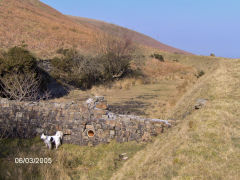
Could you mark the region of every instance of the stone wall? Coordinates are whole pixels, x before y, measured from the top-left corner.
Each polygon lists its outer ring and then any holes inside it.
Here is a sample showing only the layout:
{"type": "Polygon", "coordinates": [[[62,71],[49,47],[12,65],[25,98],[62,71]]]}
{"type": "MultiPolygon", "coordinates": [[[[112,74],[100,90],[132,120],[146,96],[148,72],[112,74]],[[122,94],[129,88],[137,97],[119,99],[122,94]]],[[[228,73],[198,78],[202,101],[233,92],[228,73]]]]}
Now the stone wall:
{"type": "Polygon", "coordinates": [[[71,143],[81,145],[95,145],[101,143],[107,143],[114,139],[115,139],[119,142],[123,142],[135,140],[138,141],[148,141],[151,137],[163,132],[165,128],[171,127],[172,122],[156,119],[151,119],[130,115],[120,115],[112,113],[107,110],[106,102],[102,99],[101,102],[94,102],[93,107],[89,103],[79,104],[73,102],[65,103],[43,102],[33,102],[29,103],[25,102],[8,101],[7,99],[0,99],[0,134],[7,136],[25,138],[31,138],[41,134],[43,132],[49,135],[55,134],[58,129],[65,133],[64,140],[65,143],[71,143]]]}

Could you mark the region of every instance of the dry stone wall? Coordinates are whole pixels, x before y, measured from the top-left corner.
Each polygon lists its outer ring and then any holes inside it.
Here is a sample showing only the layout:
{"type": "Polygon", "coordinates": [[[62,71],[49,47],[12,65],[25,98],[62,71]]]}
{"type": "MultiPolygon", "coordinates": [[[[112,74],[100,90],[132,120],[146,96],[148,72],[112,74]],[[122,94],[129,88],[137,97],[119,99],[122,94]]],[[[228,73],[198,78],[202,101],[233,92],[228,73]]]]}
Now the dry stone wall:
{"type": "Polygon", "coordinates": [[[41,134],[41,133],[45,133],[49,135],[55,134],[58,129],[64,132],[64,143],[71,143],[81,145],[96,145],[100,143],[107,143],[114,139],[120,142],[125,142],[134,140],[137,141],[148,141],[153,136],[155,136],[163,132],[165,128],[170,127],[173,122],[157,119],[152,119],[129,115],[120,115],[112,113],[107,110],[107,103],[102,99],[97,102],[95,101],[89,103],[81,104],[73,102],[66,103],[44,102],[30,102],[32,103],[10,101],[6,99],[0,99],[0,134],[4,136],[26,138],[31,138],[41,134]]]}

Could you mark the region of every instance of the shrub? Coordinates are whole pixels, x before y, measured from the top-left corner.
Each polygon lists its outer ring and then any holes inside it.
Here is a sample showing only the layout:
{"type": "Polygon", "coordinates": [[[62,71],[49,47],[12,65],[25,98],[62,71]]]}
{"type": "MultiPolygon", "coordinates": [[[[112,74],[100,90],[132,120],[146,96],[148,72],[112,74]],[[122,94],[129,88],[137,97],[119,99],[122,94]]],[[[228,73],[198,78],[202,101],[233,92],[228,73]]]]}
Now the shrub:
{"type": "Polygon", "coordinates": [[[103,77],[104,81],[107,81],[112,80],[116,78],[120,78],[124,76],[129,72],[130,72],[130,57],[128,56],[119,56],[113,52],[109,52],[109,53],[104,55],[100,58],[100,62],[103,66],[103,77]]]}
{"type": "Polygon", "coordinates": [[[14,47],[5,52],[2,53],[2,57],[0,60],[0,75],[4,76],[3,75],[10,72],[21,72],[21,73],[33,71],[37,67],[37,63],[36,59],[30,52],[23,48],[19,47],[14,47]]]}
{"type": "Polygon", "coordinates": [[[60,58],[58,57],[55,58],[51,61],[54,68],[53,75],[56,78],[68,84],[81,88],[88,88],[97,81],[100,75],[100,69],[99,71],[100,66],[96,64],[96,62],[93,58],[85,57],[73,49],[62,49],[57,51],[62,55],[60,58]]]}
{"type": "Polygon", "coordinates": [[[0,87],[2,88],[2,94],[10,99],[19,100],[19,101],[28,100],[35,100],[39,97],[40,81],[41,81],[40,78],[33,73],[17,73],[13,72],[7,74],[3,77],[0,77],[0,81],[1,81],[0,87]]]}
{"type": "Polygon", "coordinates": [[[62,48],[57,51],[61,56],[55,58],[51,61],[54,68],[53,75],[56,78],[68,84],[70,84],[82,89],[90,88],[93,84],[106,82],[123,77],[131,71],[130,67],[131,53],[131,43],[127,40],[117,40],[107,41],[107,46],[99,47],[103,49],[97,56],[93,57],[87,57],[82,55],[74,49],[62,49],[62,48]]]}
{"type": "Polygon", "coordinates": [[[215,57],[215,54],[213,53],[211,53],[210,56],[215,57]]]}
{"type": "Polygon", "coordinates": [[[13,47],[6,52],[2,52],[0,59],[0,95],[8,98],[21,101],[26,100],[36,100],[44,90],[46,87],[46,77],[43,76],[43,71],[38,68],[36,58],[27,50],[21,47],[13,47]]]}
{"type": "Polygon", "coordinates": [[[78,87],[86,89],[91,88],[91,86],[99,82],[102,82],[103,80],[103,65],[99,63],[98,59],[97,58],[89,57],[85,57],[85,58],[81,60],[76,62],[75,67],[74,65],[73,70],[74,78],[75,82],[78,82],[78,87]]]}
{"type": "Polygon", "coordinates": [[[100,50],[98,58],[100,62],[103,66],[103,79],[106,81],[112,80],[121,78],[128,74],[131,70],[130,69],[130,61],[131,61],[133,57],[133,53],[136,49],[130,38],[126,37],[122,39],[117,38],[107,35],[103,36],[96,40],[98,43],[99,50],[100,50]]]}
{"type": "Polygon", "coordinates": [[[199,78],[205,74],[206,73],[202,70],[198,71],[198,73],[196,75],[197,78],[199,78]]]}
{"type": "Polygon", "coordinates": [[[66,55],[72,51],[74,50],[61,48],[59,49],[55,52],[62,55],[66,55]]]}
{"type": "Polygon", "coordinates": [[[159,61],[164,62],[164,57],[162,55],[155,53],[151,55],[151,57],[159,60],[159,61]]]}

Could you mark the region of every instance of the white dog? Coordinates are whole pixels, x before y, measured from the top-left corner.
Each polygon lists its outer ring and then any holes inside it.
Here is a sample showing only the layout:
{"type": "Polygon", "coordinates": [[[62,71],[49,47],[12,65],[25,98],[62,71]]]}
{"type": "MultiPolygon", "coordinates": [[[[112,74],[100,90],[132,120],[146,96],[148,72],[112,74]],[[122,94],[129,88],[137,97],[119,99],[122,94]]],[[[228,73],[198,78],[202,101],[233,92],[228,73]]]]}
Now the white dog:
{"type": "Polygon", "coordinates": [[[44,135],[44,132],[41,136],[41,138],[44,142],[47,148],[48,147],[50,149],[52,149],[52,145],[54,141],[53,137],[44,135]]]}
{"type": "Polygon", "coordinates": [[[62,144],[63,135],[64,135],[62,131],[57,131],[55,135],[55,136],[60,137],[60,144],[62,144]]]}
{"type": "Polygon", "coordinates": [[[54,136],[50,136],[44,135],[44,133],[41,135],[41,139],[45,141],[44,142],[49,149],[52,149],[52,145],[55,144],[56,148],[56,149],[62,144],[63,132],[59,131],[58,130],[54,136]]]}

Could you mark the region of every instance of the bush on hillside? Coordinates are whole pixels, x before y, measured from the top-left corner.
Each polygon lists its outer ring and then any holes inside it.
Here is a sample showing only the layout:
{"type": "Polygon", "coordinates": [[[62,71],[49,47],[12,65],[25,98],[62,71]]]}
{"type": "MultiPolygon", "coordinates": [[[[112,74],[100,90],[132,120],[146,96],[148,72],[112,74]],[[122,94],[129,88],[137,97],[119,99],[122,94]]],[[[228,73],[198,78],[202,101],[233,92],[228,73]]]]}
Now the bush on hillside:
{"type": "Polygon", "coordinates": [[[95,59],[81,55],[80,53],[73,49],[60,49],[62,50],[58,50],[58,53],[62,55],[61,57],[56,57],[51,61],[54,68],[53,75],[56,79],[58,79],[65,83],[81,88],[85,89],[91,87],[91,85],[97,82],[99,77],[100,77],[100,69],[101,67],[97,64],[95,59]]]}
{"type": "Polygon", "coordinates": [[[199,78],[205,74],[206,73],[202,70],[201,70],[197,72],[196,77],[199,78]]]}
{"type": "Polygon", "coordinates": [[[157,59],[162,62],[164,62],[165,61],[163,56],[159,54],[155,53],[151,55],[151,57],[157,59]]]}
{"type": "Polygon", "coordinates": [[[210,56],[215,57],[215,54],[213,53],[211,53],[210,56]]]}
{"type": "Polygon", "coordinates": [[[33,71],[31,70],[36,69],[37,65],[37,62],[35,57],[28,51],[20,47],[14,47],[5,52],[3,52],[1,56],[0,63],[0,75],[2,76],[10,72],[21,72],[21,73],[33,71]]]}
{"type": "Polygon", "coordinates": [[[44,90],[46,87],[46,80],[43,76],[42,72],[37,66],[37,62],[35,57],[27,50],[21,47],[13,47],[6,52],[2,52],[0,58],[0,95],[7,98],[21,101],[26,100],[36,100],[44,90]]]}
{"type": "Polygon", "coordinates": [[[62,48],[57,51],[61,56],[55,58],[51,61],[54,68],[53,76],[58,79],[65,83],[72,85],[76,87],[85,89],[90,88],[94,84],[106,82],[123,77],[131,71],[130,66],[131,54],[129,50],[130,46],[130,42],[118,41],[113,41],[105,47],[103,52],[94,57],[89,57],[81,55],[80,53],[73,49],[62,49],[62,48]]]}
{"type": "Polygon", "coordinates": [[[134,47],[131,40],[128,38],[123,39],[123,40],[110,37],[106,37],[105,47],[101,49],[103,49],[102,54],[100,57],[100,62],[103,66],[103,77],[105,81],[123,77],[129,73],[131,71],[130,66],[130,60],[131,62],[133,52],[135,48],[134,47]]]}
{"type": "Polygon", "coordinates": [[[104,81],[108,81],[116,78],[120,78],[127,74],[129,71],[130,73],[130,57],[128,56],[119,56],[116,54],[112,52],[108,52],[110,53],[104,55],[100,57],[99,62],[103,67],[103,77],[104,81]]]}

